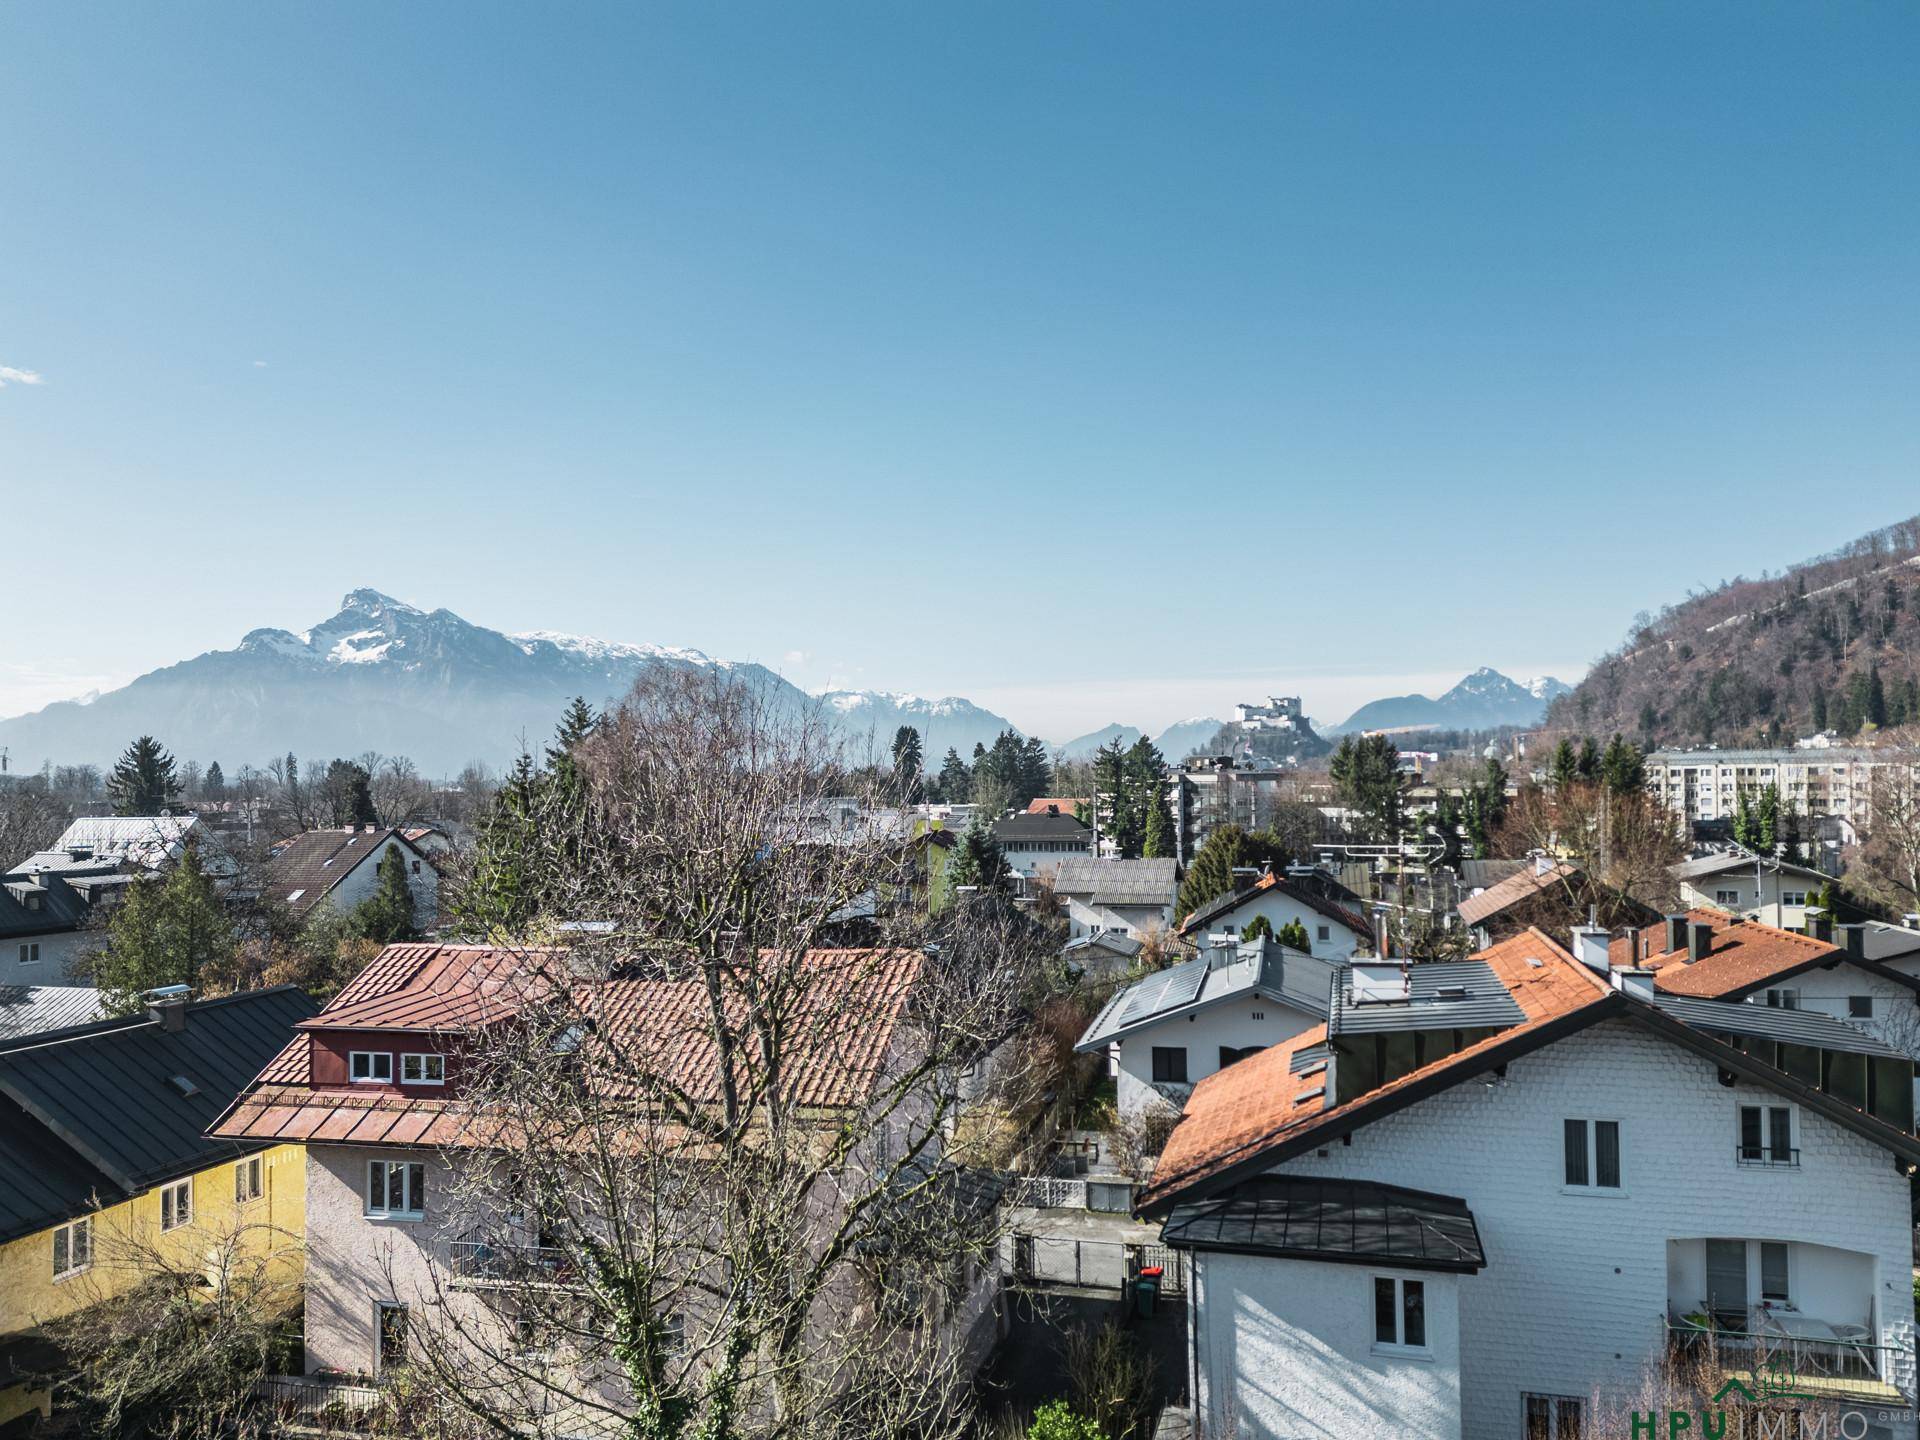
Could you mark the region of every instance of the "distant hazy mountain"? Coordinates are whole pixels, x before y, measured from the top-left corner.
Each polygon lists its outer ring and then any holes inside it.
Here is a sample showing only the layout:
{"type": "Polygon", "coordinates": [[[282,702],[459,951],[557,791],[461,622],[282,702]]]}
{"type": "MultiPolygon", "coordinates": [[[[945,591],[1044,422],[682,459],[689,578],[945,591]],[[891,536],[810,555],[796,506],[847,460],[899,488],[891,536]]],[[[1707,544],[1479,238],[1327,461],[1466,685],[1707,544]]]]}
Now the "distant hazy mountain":
{"type": "Polygon", "coordinates": [[[1155,738],[1155,744],[1169,763],[1176,764],[1194,754],[1212,746],[1225,722],[1213,717],[1195,717],[1172,724],[1155,738]]]}
{"type": "Polygon", "coordinates": [[[1437,699],[1417,694],[1377,700],[1364,705],[1330,733],[1388,729],[1420,728],[1469,730],[1540,724],[1551,701],[1571,688],[1554,677],[1536,677],[1521,684],[1486,666],[1470,674],[1437,699]]]}
{"type": "Polygon", "coordinates": [[[908,724],[920,732],[924,764],[929,771],[937,771],[948,748],[954,748],[969,763],[976,742],[990,746],[1002,731],[1019,728],[1003,717],[962,698],[927,699],[914,695],[872,690],[826,692],[815,698],[828,708],[856,753],[869,733],[872,738],[872,759],[883,760],[890,757],[893,738],[899,726],[908,724]]]}
{"type": "Polygon", "coordinates": [[[1069,741],[1060,747],[1058,752],[1062,758],[1069,760],[1090,760],[1098,750],[1118,738],[1123,747],[1131,747],[1143,734],[1138,728],[1119,724],[1115,722],[1069,741]]]}
{"type": "MultiPolygon", "coordinates": [[[[338,613],[303,633],[256,628],[232,650],[214,651],[145,675],[118,690],[0,721],[0,746],[8,747],[15,772],[36,770],[43,762],[108,764],[138,735],[152,733],[184,760],[220,761],[228,774],[291,751],[304,760],[374,752],[409,755],[428,775],[451,774],[472,759],[501,767],[523,748],[544,745],[567,701],[578,693],[598,707],[624,694],[645,669],[656,666],[724,672],[741,680],[776,705],[803,709],[815,701],[763,666],[716,660],[692,649],[615,643],[543,630],[511,635],[476,626],[443,609],[428,612],[364,588],[346,596],[338,613]]],[[[1008,722],[967,702],[841,692],[823,699],[856,749],[870,727],[885,755],[899,722],[919,725],[931,765],[951,743],[970,755],[975,739],[990,741],[1008,722]]]]}

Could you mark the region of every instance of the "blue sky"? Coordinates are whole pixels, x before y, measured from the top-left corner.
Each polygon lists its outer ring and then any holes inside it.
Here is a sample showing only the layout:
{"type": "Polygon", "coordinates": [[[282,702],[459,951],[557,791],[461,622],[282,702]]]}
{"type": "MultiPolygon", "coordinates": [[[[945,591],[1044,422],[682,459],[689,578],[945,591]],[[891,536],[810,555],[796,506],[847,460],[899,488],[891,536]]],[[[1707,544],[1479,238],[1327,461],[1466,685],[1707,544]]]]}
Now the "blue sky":
{"type": "Polygon", "coordinates": [[[969,4],[25,4],[0,10],[0,505],[14,620],[0,649],[0,714],[114,682],[269,625],[305,628],[361,584],[505,629],[558,628],[763,661],[800,681],[966,694],[1056,739],[1116,718],[1151,727],[1273,689],[1335,719],[1372,694],[1444,685],[1471,667],[1573,671],[1691,586],[1784,565],[1920,508],[1920,88],[1912,80],[1920,13],[1898,5],[969,4]]]}

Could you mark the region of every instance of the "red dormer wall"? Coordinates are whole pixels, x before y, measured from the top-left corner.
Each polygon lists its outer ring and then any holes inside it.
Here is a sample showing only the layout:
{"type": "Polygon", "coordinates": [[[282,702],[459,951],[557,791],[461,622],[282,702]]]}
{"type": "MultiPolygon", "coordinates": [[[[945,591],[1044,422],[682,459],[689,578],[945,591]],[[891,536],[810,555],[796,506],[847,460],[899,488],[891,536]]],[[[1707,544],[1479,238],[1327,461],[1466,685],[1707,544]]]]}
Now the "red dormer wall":
{"type": "Polygon", "coordinates": [[[458,1037],[416,1032],[321,1030],[310,1033],[311,1086],[316,1089],[337,1089],[363,1093],[381,1093],[414,1097],[446,1095],[456,1090],[461,1082],[464,1058],[458,1037]],[[408,1053],[439,1054],[445,1058],[445,1085],[401,1084],[402,1056],[408,1053]],[[349,1053],[365,1050],[392,1054],[393,1083],[354,1082],[350,1078],[349,1053]]]}

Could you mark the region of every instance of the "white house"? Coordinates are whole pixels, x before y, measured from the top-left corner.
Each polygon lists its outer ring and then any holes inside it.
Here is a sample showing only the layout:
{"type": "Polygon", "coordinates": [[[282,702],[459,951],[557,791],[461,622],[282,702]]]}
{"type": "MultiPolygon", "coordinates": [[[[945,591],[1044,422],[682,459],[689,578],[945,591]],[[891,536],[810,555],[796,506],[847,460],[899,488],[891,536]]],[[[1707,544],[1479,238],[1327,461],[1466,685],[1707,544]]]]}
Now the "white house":
{"type": "MultiPolygon", "coordinates": [[[[1914,1388],[1909,1172],[1920,1160],[1912,1126],[1911,1063],[1855,1028],[1814,1013],[1660,996],[1646,971],[1610,971],[1602,932],[1581,935],[1582,960],[1531,930],[1454,967],[1354,965],[1335,992],[1329,1020],[1196,1086],[1137,1209],[1165,1221],[1164,1242],[1188,1252],[1197,1440],[1302,1436],[1519,1437],[1629,1436],[1639,1385],[1683,1355],[1752,1381],[1774,1360],[1807,1377],[1802,1413],[1827,1413],[1827,1435],[1912,1436],[1914,1388]],[[1461,970],[1457,985],[1421,986],[1427,968],[1461,970]],[[1802,1051],[1812,1054],[1817,1085],[1791,1074],[1802,1051]]],[[[1686,1433],[1756,1434],[1743,1430],[1689,1414],[1686,1433]]],[[[1639,1433],[1673,1434],[1663,1412],[1639,1433]]]]}
{"type": "Polygon", "coordinates": [[[1218,945],[1196,959],[1154,973],[1115,994],[1095,1017],[1075,1048],[1082,1053],[1105,1053],[1117,1082],[1117,1109],[1130,1119],[1158,1108],[1178,1109],[1197,1082],[1253,1054],[1287,1040],[1327,1017],[1334,965],[1265,940],[1218,945]]]}
{"type": "Polygon", "coordinates": [[[1209,936],[1229,934],[1237,938],[1258,918],[1265,918],[1276,937],[1287,924],[1299,924],[1306,934],[1310,953],[1322,959],[1343,960],[1372,945],[1370,921],[1352,905],[1314,888],[1319,882],[1313,877],[1295,878],[1270,871],[1235,893],[1221,897],[1181,920],[1177,934],[1199,945],[1209,936]]]}
{"type": "Polygon", "coordinates": [[[1061,864],[1072,858],[1089,856],[1092,846],[1092,830],[1069,814],[1053,813],[1021,813],[1002,818],[993,825],[993,837],[1000,848],[1003,860],[1008,868],[1025,879],[1056,872],[1061,864]]]}
{"type": "Polygon", "coordinates": [[[1805,930],[1809,899],[1831,878],[1817,869],[1777,859],[1757,857],[1743,852],[1724,852],[1684,862],[1672,870],[1684,909],[1711,907],[1788,930],[1805,930]]]}
{"type": "Polygon", "coordinates": [[[1137,859],[1110,859],[1073,857],[1061,861],[1054,873],[1054,894],[1066,903],[1071,939],[1117,931],[1137,939],[1170,930],[1178,884],[1177,863],[1173,858],[1137,859]]]}
{"type": "Polygon", "coordinates": [[[205,872],[219,880],[229,879],[237,872],[237,863],[196,815],[179,815],[85,817],[72,822],[50,849],[32,854],[16,868],[20,871],[158,873],[178,861],[189,847],[194,849],[205,872]]]}
{"type": "Polygon", "coordinates": [[[375,894],[381,860],[390,849],[401,852],[413,898],[416,928],[425,929],[434,924],[438,908],[438,873],[429,857],[399,829],[369,826],[309,831],[293,837],[275,849],[268,864],[268,895],[298,916],[306,916],[324,901],[342,914],[350,912],[375,894]]]}

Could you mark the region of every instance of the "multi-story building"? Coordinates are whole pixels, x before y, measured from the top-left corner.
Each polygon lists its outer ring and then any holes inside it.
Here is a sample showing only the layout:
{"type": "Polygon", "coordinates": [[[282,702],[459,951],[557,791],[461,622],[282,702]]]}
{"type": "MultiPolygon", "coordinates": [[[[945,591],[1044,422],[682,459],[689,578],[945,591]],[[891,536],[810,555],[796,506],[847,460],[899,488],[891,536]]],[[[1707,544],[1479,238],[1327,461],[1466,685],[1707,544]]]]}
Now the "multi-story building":
{"type": "Polygon", "coordinates": [[[1908,1061],[1859,1028],[1818,1013],[1669,995],[1647,969],[1613,969],[1604,931],[1575,932],[1576,955],[1534,930],[1482,952],[1438,989],[1412,983],[1424,967],[1355,962],[1336,987],[1328,1020],[1198,1083],[1138,1205],[1190,1259],[1191,1384],[1198,1440],[1316,1435],[1548,1440],[1635,1434],[1769,1434],[1781,1398],[1833,1436],[1913,1436],[1915,1376],[1909,1176],[1919,1161],[1908,1061]]]}
{"type": "Polygon", "coordinates": [[[1815,750],[1692,750],[1655,752],[1646,757],[1646,783],[1651,794],[1689,822],[1732,821],[1743,791],[1751,795],[1775,785],[1783,802],[1815,824],[1819,838],[1841,844],[1853,844],[1870,824],[1875,777],[1886,768],[1913,764],[1881,752],[1863,749],[1830,748],[1815,750]]]}
{"type": "Polygon", "coordinates": [[[0,1426],[53,1409],[53,1395],[39,1376],[58,1371],[58,1352],[43,1332],[48,1323],[129,1289],[164,1267],[199,1274],[210,1287],[224,1283],[223,1269],[242,1264],[265,1266],[292,1304],[301,1277],[306,1177],[302,1152],[264,1137],[210,1139],[203,1132],[315,1008],[299,989],[281,987],[189,1003],[185,994],[156,993],[146,1014],[30,1033],[0,1042],[0,1426]]]}

